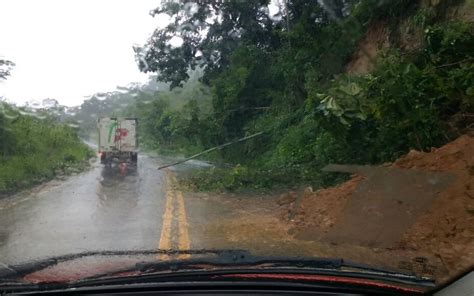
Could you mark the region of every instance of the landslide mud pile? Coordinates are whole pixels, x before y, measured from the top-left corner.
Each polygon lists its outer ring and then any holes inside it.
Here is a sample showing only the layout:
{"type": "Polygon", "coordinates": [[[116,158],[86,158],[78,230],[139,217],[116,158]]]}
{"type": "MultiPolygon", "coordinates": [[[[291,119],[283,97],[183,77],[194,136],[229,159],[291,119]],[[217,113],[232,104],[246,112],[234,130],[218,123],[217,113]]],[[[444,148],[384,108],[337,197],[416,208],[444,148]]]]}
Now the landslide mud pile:
{"type": "MultiPolygon", "coordinates": [[[[440,148],[434,148],[429,152],[421,152],[413,150],[393,163],[378,167],[372,175],[366,173],[354,174],[351,180],[337,186],[312,192],[305,192],[292,220],[290,233],[296,238],[302,240],[317,240],[335,244],[349,244],[385,250],[401,250],[414,251],[437,257],[451,275],[471,267],[474,260],[474,136],[464,135],[440,148]]],[[[293,207],[289,206],[284,210],[291,212],[293,207]]],[[[282,219],[289,218],[286,211],[282,219]]]]}
{"type": "Polygon", "coordinates": [[[429,153],[411,153],[395,162],[395,166],[408,169],[418,169],[432,171],[445,171],[454,173],[456,177],[455,181],[447,188],[439,193],[437,199],[405,234],[399,247],[425,251],[437,255],[449,270],[469,268],[474,263],[474,137],[463,136],[444,146],[429,153]]]}

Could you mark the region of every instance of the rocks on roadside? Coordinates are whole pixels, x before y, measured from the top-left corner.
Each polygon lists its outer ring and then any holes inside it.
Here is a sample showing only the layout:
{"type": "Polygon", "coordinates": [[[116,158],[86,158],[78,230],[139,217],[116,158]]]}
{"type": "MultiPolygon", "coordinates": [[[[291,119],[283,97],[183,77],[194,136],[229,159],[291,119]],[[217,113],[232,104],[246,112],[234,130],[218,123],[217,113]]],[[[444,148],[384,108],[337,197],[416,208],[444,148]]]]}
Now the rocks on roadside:
{"type": "Polygon", "coordinates": [[[296,193],[291,191],[283,194],[279,197],[277,201],[276,201],[279,206],[282,206],[290,204],[296,201],[297,195],[296,193]]]}

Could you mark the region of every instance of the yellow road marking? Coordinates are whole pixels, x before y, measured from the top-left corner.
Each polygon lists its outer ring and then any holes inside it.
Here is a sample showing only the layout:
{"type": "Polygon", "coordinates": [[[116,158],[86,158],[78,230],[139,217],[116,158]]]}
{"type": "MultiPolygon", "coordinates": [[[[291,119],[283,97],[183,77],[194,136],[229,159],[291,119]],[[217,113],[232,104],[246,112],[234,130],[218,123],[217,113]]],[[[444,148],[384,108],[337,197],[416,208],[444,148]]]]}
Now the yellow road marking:
{"type": "MultiPolygon", "coordinates": [[[[178,228],[179,232],[179,249],[182,250],[190,250],[190,242],[188,232],[188,226],[185,209],[184,200],[182,193],[180,191],[176,191],[178,206],[178,220],[179,224],[178,228]]],[[[191,256],[188,254],[184,254],[179,256],[177,257],[183,259],[188,258],[191,256]]]]}
{"type": "MultiPolygon", "coordinates": [[[[159,245],[159,249],[172,249],[171,244],[171,237],[174,203],[175,197],[177,202],[177,216],[178,224],[177,222],[178,232],[178,250],[190,250],[190,241],[188,231],[188,226],[183,193],[176,188],[174,188],[177,184],[176,176],[170,171],[166,171],[167,182],[165,211],[163,215],[163,219],[162,228],[159,245]]],[[[182,254],[178,255],[178,259],[190,258],[190,254],[182,254]]],[[[160,254],[156,257],[163,260],[169,259],[169,256],[160,254]]]]}
{"type": "MultiPolygon", "coordinates": [[[[166,198],[165,211],[162,217],[162,226],[160,239],[159,243],[158,248],[162,250],[166,250],[171,249],[171,228],[173,216],[173,203],[174,195],[170,186],[167,183],[166,194],[166,198]]],[[[156,259],[162,259],[164,260],[170,257],[167,255],[159,254],[156,259]]],[[[169,172],[166,172],[167,177],[169,172]]]]}

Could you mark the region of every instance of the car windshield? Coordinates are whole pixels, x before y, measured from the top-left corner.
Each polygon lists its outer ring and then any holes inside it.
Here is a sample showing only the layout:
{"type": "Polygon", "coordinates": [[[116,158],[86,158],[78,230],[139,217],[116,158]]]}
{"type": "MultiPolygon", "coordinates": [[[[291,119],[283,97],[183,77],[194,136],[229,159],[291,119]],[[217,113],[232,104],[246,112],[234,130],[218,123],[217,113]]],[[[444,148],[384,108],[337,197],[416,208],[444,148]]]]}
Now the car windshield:
{"type": "Polygon", "coordinates": [[[474,2],[470,0],[310,0],[192,1],[128,0],[4,0],[0,2],[0,282],[31,262],[49,262],[46,269],[22,269],[23,282],[71,281],[142,262],[184,261],[194,258],[220,257],[219,252],[244,252],[260,258],[277,258],[314,260],[331,259],[433,280],[440,286],[474,266],[474,2]],[[59,261],[80,261],[80,265],[57,265],[59,261]],[[75,277],[61,276],[70,271],[75,277]]]}

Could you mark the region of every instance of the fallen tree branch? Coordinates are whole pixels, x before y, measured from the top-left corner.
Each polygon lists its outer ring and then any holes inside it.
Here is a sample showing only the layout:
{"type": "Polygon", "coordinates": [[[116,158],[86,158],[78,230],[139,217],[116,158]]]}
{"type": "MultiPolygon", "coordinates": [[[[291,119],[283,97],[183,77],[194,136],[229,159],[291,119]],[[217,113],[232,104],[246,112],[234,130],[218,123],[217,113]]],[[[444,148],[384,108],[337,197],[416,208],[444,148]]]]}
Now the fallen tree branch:
{"type": "Polygon", "coordinates": [[[440,68],[447,67],[459,64],[463,62],[470,61],[470,60],[474,60],[474,58],[469,58],[459,61],[451,63],[441,65],[436,67],[436,68],[440,68]]]}
{"type": "Polygon", "coordinates": [[[158,170],[172,166],[173,166],[186,162],[199,156],[213,151],[219,149],[221,149],[227,146],[253,138],[263,134],[265,132],[258,132],[258,133],[247,136],[230,142],[225,143],[220,145],[206,150],[186,158],[177,162],[158,167],[158,170]]]}

